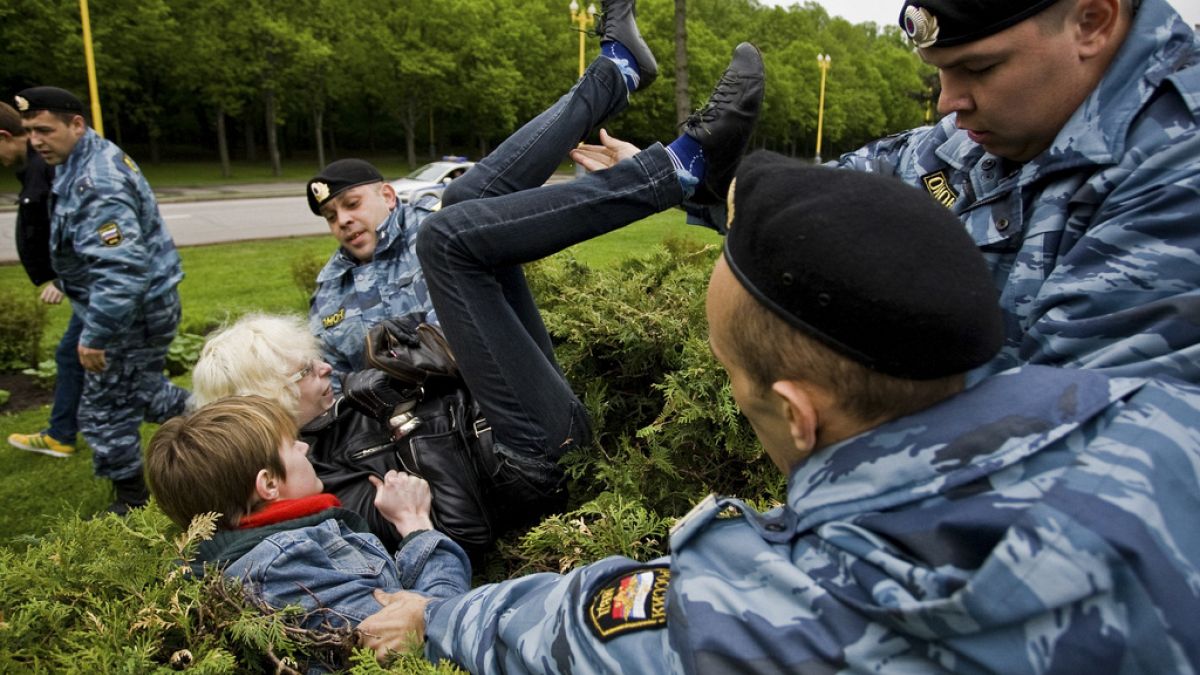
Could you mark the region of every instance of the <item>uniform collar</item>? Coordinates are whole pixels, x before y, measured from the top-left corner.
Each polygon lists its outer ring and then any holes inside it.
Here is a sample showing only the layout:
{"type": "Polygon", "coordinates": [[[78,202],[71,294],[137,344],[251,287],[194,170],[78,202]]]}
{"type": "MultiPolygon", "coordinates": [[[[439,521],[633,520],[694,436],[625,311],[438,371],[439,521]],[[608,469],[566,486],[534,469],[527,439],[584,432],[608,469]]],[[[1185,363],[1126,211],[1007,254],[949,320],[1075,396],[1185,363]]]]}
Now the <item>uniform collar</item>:
{"type": "MultiPolygon", "coordinates": [[[[380,254],[404,241],[403,233],[405,225],[403,210],[403,204],[398,204],[379,225],[376,229],[377,237],[377,243],[373,257],[373,261],[379,258],[380,254]]],[[[317,283],[319,284],[339,278],[361,264],[357,259],[346,251],[343,247],[339,246],[318,276],[317,283]]]]}
{"type": "Polygon", "coordinates": [[[93,129],[89,127],[68,156],[66,161],[60,166],[56,168],[55,180],[53,186],[53,192],[60,197],[70,191],[68,186],[72,185],[93,153],[94,149],[100,142],[100,138],[93,129]]]}
{"type": "Polygon", "coordinates": [[[1063,437],[1122,397],[1143,386],[1144,380],[1111,379],[1091,371],[1030,366],[996,375],[957,396],[918,413],[892,421],[853,438],[818,451],[794,471],[789,480],[788,506],[800,516],[799,531],[852,514],[890,508],[949,490],[1011,466],[1063,437]]]}

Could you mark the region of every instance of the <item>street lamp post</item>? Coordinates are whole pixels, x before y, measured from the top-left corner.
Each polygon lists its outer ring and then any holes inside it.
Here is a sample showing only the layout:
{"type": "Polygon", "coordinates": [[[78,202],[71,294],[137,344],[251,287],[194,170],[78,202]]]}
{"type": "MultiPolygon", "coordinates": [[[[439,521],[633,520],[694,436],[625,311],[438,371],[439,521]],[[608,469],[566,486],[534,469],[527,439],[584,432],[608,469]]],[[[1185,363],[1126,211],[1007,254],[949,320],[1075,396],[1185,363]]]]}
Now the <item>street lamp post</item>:
{"type": "MultiPolygon", "coordinates": [[[[592,26],[597,9],[593,3],[589,3],[585,11],[576,0],[571,0],[568,7],[571,17],[572,23],[578,25],[579,41],[579,78],[583,76],[586,65],[585,61],[586,53],[586,36],[592,26]]],[[[583,176],[585,171],[582,165],[575,163],[575,174],[576,178],[583,176]]]]}
{"type": "Polygon", "coordinates": [[[571,0],[569,6],[572,22],[578,25],[579,35],[579,75],[581,78],[585,70],[585,54],[586,46],[585,39],[588,32],[593,23],[596,10],[594,3],[590,3],[585,11],[576,0],[571,0]]]}
{"type": "Polygon", "coordinates": [[[90,21],[87,0],[80,0],[80,7],[85,59],[92,113],[92,126],[98,135],[103,136],[104,132],[99,97],[91,33],[90,21]]]}
{"type": "Polygon", "coordinates": [[[818,125],[815,158],[815,163],[820,164],[822,160],[821,157],[821,149],[823,129],[823,114],[825,94],[826,75],[831,66],[831,57],[827,54],[818,54],[817,59],[818,66],[821,72],[818,118],[818,125]]]}

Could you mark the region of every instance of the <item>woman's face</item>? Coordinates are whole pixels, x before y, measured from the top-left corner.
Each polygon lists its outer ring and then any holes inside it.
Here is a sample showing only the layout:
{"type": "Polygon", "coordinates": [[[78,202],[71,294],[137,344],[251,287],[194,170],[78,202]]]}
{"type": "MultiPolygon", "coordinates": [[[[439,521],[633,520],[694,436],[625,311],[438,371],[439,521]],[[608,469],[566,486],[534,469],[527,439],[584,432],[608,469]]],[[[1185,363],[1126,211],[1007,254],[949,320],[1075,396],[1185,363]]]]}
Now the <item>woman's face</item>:
{"type": "Polygon", "coordinates": [[[320,359],[314,359],[310,362],[298,365],[296,371],[292,377],[299,389],[299,410],[297,416],[297,424],[302,427],[330,408],[334,402],[334,396],[331,386],[331,366],[320,359]]]}

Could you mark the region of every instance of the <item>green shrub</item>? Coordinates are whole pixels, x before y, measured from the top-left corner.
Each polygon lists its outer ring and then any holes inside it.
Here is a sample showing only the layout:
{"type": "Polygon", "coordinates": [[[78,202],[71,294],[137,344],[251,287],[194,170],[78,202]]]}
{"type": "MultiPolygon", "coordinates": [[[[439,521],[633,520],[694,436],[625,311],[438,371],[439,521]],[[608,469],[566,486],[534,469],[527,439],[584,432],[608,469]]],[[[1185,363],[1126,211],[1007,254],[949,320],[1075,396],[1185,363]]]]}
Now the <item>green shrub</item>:
{"type": "Polygon", "coordinates": [[[47,359],[39,362],[36,368],[27,368],[20,371],[25,375],[30,376],[37,385],[43,389],[52,390],[56,381],[57,371],[57,365],[55,359],[47,359]]]}
{"type": "Polygon", "coordinates": [[[187,372],[194,366],[199,357],[205,341],[205,335],[183,332],[179,332],[169,347],[168,353],[166,357],[166,367],[171,376],[177,376],[187,372]]]}
{"type": "Polygon", "coordinates": [[[4,405],[10,400],[11,396],[11,392],[6,390],[0,389],[0,406],[4,405]]]}
{"type": "Polygon", "coordinates": [[[317,278],[327,259],[310,256],[301,256],[294,259],[291,264],[291,276],[293,281],[303,294],[305,298],[311,297],[316,290],[317,278]]]}
{"type": "Polygon", "coordinates": [[[25,289],[18,291],[10,289],[0,289],[0,372],[19,371],[23,369],[36,366],[40,358],[40,346],[46,323],[46,306],[40,302],[32,291],[25,289]]]}

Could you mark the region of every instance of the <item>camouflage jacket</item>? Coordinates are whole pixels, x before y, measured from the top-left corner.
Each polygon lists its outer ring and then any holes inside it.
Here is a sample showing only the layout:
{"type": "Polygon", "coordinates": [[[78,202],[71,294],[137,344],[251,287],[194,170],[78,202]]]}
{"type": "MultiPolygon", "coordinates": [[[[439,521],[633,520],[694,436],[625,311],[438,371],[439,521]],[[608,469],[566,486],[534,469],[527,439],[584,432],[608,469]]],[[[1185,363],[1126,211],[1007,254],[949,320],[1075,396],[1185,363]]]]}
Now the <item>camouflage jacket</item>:
{"type": "Polygon", "coordinates": [[[1000,291],[1008,335],[1001,355],[973,375],[973,380],[1025,363],[1102,369],[1113,375],[1159,377],[1165,374],[1200,384],[1200,229],[1195,222],[1200,206],[1200,45],[1194,33],[1164,0],[1144,0],[1139,8],[1131,33],[1100,84],[1041,155],[1008,174],[1003,160],[988,153],[955,128],[955,115],[942,119],[936,126],[909,131],[873,143],[836,161],[842,167],[892,174],[928,192],[958,214],[988,260],[1000,291]]]}
{"type": "MultiPolygon", "coordinates": [[[[321,343],[322,357],[339,376],[365,368],[364,351],[365,337],[370,328],[387,318],[403,316],[415,312],[425,313],[427,322],[435,323],[436,318],[415,250],[416,238],[434,200],[423,200],[416,206],[400,203],[377,228],[378,240],[373,260],[367,263],[360,263],[342,248],[335,251],[318,276],[317,287],[310,304],[309,323],[311,332],[321,343]]],[[[339,378],[334,377],[335,388],[340,389],[339,378]]]]}
{"type": "Polygon", "coordinates": [[[787,505],[763,515],[735,499],[707,499],[676,525],[671,536],[672,556],[647,564],[614,557],[561,576],[546,573],[491,585],[427,606],[427,657],[451,659],[475,672],[637,672],[748,673],[823,672],[1188,673],[1200,670],[1200,538],[1190,518],[1200,507],[1200,389],[1189,385],[1107,377],[1098,372],[1032,366],[1000,374],[940,404],[816,452],[789,476],[787,505]]]}
{"type": "Polygon", "coordinates": [[[89,129],[57,171],[54,181],[50,239],[51,261],[64,290],[84,324],[80,344],[102,350],[137,324],[145,301],[163,297],[175,289],[183,277],[180,258],[158,208],[154,194],[137,165],[121,149],[89,129]]]}

